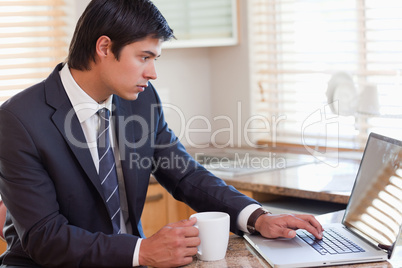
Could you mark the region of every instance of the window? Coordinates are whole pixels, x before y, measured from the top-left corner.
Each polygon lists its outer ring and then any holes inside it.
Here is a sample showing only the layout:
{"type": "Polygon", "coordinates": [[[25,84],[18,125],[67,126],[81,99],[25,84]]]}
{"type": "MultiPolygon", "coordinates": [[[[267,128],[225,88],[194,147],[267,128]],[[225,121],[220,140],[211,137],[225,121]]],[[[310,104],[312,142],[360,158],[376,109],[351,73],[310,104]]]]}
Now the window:
{"type": "Polygon", "coordinates": [[[67,37],[68,33],[67,12],[66,3],[62,0],[0,0],[0,104],[11,96],[24,89],[46,78],[56,65],[60,62],[64,60],[67,55],[67,37]]]}
{"type": "Polygon", "coordinates": [[[265,117],[254,127],[265,129],[254,138],[263,142],[301,144],[316,147],[326,147],[360,149],[364,146],[369,132],[376,132],[402,140],[402,0],[251,0],[249,4],[250,14],[250,36],[251,42],[254,113],[265,117]],[[330,79],[340,72],[349,77],[356,90],[345,89],[336,99],[328,98],[327,93],[330,79]],[[340,113],[338,109],[334,110],[330,107],[341,108],[354,107],[352,112],[348,114],[340,113]]]}
{"type": "Polygon", "coordinates": [[[200,47],[233,45],[237,43],[237,0],[152,0],[166,19],[173,30],[177,40],[173,40],[164,44],[165,47],[200,47]]]}

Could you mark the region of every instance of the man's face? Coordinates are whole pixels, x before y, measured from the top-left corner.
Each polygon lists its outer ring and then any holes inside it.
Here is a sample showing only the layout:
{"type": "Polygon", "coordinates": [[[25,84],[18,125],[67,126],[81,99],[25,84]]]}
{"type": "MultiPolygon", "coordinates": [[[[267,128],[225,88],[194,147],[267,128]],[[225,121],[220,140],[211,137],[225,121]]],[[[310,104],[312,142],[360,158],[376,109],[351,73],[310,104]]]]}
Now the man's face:
{"type": "Polygon", "coordinates": [[[115,94],[127,100],[134,100],[138,98],[138,94],[144,91],[144,90],[148,85],[148,81],[156,79],[157,77],[155,66],[155,60],[161,55],[161,50],[162,40],[155,38],[147,37],[146,39],[126,45],[121,51],[119,60],[116,59],[113,54],[105,60],[102,65],[101,79],[103,83],[105,92],[106,95],[115,94]]]}

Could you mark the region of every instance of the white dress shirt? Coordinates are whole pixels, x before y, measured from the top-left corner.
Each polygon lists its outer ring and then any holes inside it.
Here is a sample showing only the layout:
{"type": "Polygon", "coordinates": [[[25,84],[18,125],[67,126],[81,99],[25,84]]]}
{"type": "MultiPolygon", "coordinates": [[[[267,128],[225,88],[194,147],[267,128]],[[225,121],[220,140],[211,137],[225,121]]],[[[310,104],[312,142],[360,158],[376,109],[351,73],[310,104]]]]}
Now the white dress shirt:
{"type": "MultiPolygon", "coordinates": [[[[97,148],[97,134],[100,124],[99,117],[97,113],[99,109],[104,108],[109,109],[112,116],[112,104],[113,94],[105,101],[99,104],[93,99],[82,89],[81,89],[72,76],[67,64],[66,63],[60,72],[61,80],[70,101],[75,111],[82,128],[95,166],[97,171],[99,170],[99,158],[97,148]]],[[[131,234],[132,230],[129,220],[128,211],[127,196],[125,190],[124,179],[121,166],[120,155],[118,150],[118,146],[113,145],[118,143],[116,141],[115,129],[110,127],[111,146],[114,148],[114,152],[116,164],[116,168],[119,184],[119,188],[121,211],[120,215],[121,219],[121,232],[131,234]]],[[[247,222],[250,215],[260,206],[256,204],[253,204],[248,206],[240,212],[237,222],[239,229],[247,233],[247,222]]],[[[139,252],[142,239],[139,238],[133,254],[133,265],[134,267],[139,265],[139,252]]],[[[111,125],[113,125],[113,118],[111,115],[111,125]]]]}

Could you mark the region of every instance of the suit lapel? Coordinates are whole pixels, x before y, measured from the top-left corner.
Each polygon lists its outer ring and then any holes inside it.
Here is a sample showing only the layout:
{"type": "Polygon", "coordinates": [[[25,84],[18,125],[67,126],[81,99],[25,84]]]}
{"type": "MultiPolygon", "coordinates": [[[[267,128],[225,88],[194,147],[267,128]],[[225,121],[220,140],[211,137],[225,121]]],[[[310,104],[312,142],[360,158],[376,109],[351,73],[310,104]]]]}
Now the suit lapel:
{"type": "Polygon", "coordinates": [[[113,100],[114,108],[113,112],[115,116],[115,127],[119,149],[121,158],[123,173],[125,178],[126,186],[129,189],[135,189],[135,185],[137,181],[137,174],[135,169],[130,167],[129,160],[130,158],[130,154],[135,153],[135,148],[132,148],[133,141],[135,140],[135,133],[133,124],[127,124],[126,120],[132,113],[131,106],[127,105],[127,101],[125,101],[116,96],[114,96],[113,100]],[[134,185],[130,184],[133,183],[134,185]]]}
{"type": "Polygon", "coordinates": [[[135,153],[135,149],[128,145],[134,144],[135,136],[135,130],[133,124],[127,124],[126,120],[133,114],[132,108],[129,101],[122,100],[122,99],[114,95],[113,100],[115,127],[115,131],[118,143],[121,160],[121,164],[124,177],[124,181],[129,211],[134,234],[137,235],[144,236],[142,232],[142,228],[138,228],[135,223],[139,222],[138,212],[136,205],[137,204],[135,191],[138,191],[138,178],[137,169],[130,167],[130,154],[135,153]]]}
{"type": "Polygon", "coordinates": [[[103,197],[103,192],[100,183],[99,178],[86,142],[86,139],[78,119],[65,91],[60,78],[59,73],[63,65],[59,64],[45,82],[45,91],[47,103],[55,109],[55,112],[52,117],[53,122],[58,129],[83,169],[101,196],[103,197]]]}

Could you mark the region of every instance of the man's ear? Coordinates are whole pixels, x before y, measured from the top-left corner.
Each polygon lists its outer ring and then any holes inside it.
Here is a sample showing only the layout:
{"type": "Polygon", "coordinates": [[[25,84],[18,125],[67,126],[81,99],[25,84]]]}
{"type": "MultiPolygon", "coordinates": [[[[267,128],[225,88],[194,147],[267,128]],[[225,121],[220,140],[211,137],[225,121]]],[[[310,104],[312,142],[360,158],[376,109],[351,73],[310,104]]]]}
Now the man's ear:
{"type": "Polygon", "coordinates": [[[99,37],[96,44],[96,52],[97,56],[101,59],[107,56],[111,53],[112,43],[111,39],[107,36],[103,35],[104,36],[99,37]]]}

